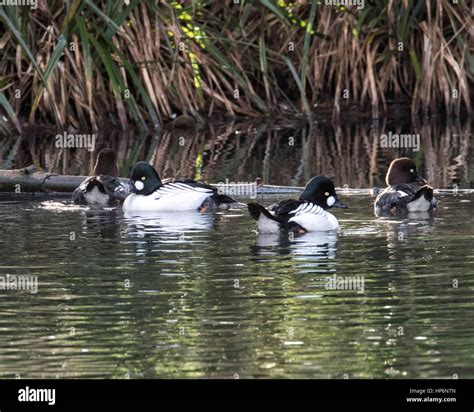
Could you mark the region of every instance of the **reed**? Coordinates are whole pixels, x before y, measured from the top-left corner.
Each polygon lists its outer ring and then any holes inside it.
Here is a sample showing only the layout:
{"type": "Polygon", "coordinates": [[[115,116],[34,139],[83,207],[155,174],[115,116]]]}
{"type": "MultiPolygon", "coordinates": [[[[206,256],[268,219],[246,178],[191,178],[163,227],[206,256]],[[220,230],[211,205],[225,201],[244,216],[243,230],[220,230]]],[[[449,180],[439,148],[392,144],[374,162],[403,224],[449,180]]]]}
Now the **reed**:
{"type": "Polygon", "coordinates": [[[410,101],[412,113],[445,111],[449,115],[470,111],[474,64],[469,5],[463,0],[455,4],[450,0],[367,0],[364,8],[329,6],[321,2],[272,0],[210,1],[205,0],[145,2],[134,0],[114,2],[106,0],[37,1],[37,9],[20,6],[0,6],[0,132],[7,132],[36,124],[48,124],[63,129],[95,130],[102,126],[111,125],[126,129],[136,125],[142,129],[158,128],[174,114],[190,114],[198,120],[218,116],[280,116],[304,112],[308,117],[317,116],[320,105],[330,103],[336,115],[353,107],[360,112],[371,106],[373,115],[386,111],[391,101],[410,101]]]}

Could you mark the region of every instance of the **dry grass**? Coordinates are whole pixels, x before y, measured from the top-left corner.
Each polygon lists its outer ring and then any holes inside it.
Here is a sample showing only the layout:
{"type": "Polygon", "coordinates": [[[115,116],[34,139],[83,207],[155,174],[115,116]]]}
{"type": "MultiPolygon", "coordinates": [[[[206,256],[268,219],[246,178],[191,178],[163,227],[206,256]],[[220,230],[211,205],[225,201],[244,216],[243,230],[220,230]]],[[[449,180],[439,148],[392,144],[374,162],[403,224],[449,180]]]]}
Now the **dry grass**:
{"type": "Polygon", "coordinates": [[[331,100],[336,115],[355,102],[360,109],[369,105],[375,115],[386,110],[388,101],[410,99],[413,113],[445,110],[449,115],[471,110],[471,95],[474,60],[469,46],[470,8],[464,0],[455,5],[449,0],[376,0],[362,10],[341,8],[302,1],[244,1],[237,5],[231,0],[212,2],[198,0],[182,2],[117,2],[72,0],[67,7],[64,1],[39,2],[36,10],[20,7],[1,7],[0,12],[1,35],[0,40],[0,104],[10,122],[0,121],[0,130],[37,124],[49,124],[62,128],[88,130],[111,124],[126,129],[133,125],[144,129],[157,128],[174,113],[188,113],[200,120],[206,117],[279,115],[305,112],[309,117],[318,111],[317,105],[331,100]]]}

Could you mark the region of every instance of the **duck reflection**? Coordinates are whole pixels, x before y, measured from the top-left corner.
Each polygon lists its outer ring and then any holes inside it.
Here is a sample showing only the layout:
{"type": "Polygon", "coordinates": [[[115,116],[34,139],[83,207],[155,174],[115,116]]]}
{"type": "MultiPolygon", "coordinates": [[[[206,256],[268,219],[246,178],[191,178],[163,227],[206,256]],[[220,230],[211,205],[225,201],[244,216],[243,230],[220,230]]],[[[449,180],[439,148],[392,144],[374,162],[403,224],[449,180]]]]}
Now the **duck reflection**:
{"type": "Polygon", "coordinates": [[[100,209],[98,208],[88,208],[86,209],[81,209],[81,214],[83,218],[83,229],[89,231],[97,231],[102,238],[113,239],[120,239],[120,226],[117,214],[117,209],[113,208],[100,209]]]}
{"type": "Polygon", "coordinates": [[[126,234],[133,237],[145,237],[152,234],[177,235],[184,241],[187,232],[192,232],[207,231],[213,228],[215,217],[213,213],[202,213],[192,210],[193,211],[169,212],[133,211],[124,211],[124,219],[127,226],[126,234]]]}
{"type": "Polygon", "coordinates": [[[311,232],[297,238],[296,238],[292,245],[291,250],[292,255],[298,260],[330,259],[335,259],[336,257],[338,233],[335,231],[328,231],[326,232],[311,232]]]}
{"type": "Polygon", "coordinates": [[[375,214],[376,219],[407,219],[420,222],[425,221],[433,221],[436,215],[436,210],[422,211],[394,210],[390,211],[386,211],[376,210],[374,214],[375,214]]]}
{"type": "Polygon", "coordinates": [[[402,253],[406,250],[410,252],[415,249],[416,245],[421,242],[420,246],[423,246],[433,230],[435,222],[435,216],[429,212],[418,212],[414,213],[407,213],[393,217],[380,217],[376,219],[376,226],[382,226],[386,236],[388,257],[390,259],[397,259],[398,253],[402,253]]]}
{"type": "Polygon", "coordinates": [[[251,254],[255,256],[270,256],[287,255],[290,251],[289,247],[291,242],[287,234],[283,232],[279,232],[275,233],[257,233],[256,241],[255,245],[250,247],[251,254]]]}
{"type": "Polygon", "coordinates": [[[269,234],[257,234],[256,242],[255,246],[251,248],[252,254],[259,256],[266,256],[289,255],[296,261],[314,262],[329,259],[335,259],[337,250],[338,231],[322,231],[320,232],[311,232],[300,235],[295,235],[282,232],[269,234]]]}

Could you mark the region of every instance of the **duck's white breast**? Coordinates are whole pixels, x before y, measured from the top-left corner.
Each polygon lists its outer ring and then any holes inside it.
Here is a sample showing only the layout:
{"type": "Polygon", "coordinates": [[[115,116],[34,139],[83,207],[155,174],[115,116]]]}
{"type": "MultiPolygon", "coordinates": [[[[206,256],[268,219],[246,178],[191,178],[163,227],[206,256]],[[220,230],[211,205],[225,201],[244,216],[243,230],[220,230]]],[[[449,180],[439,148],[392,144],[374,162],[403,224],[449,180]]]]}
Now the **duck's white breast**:
{"type": "Polygon", "coordinates": [[[92,187],[94,188],[90,191],[85,193],[84,196],[88,204],[92,204],[104,206],[108,204],[109,200],[109,196],[102,192],[96,187],[92,187]]]}

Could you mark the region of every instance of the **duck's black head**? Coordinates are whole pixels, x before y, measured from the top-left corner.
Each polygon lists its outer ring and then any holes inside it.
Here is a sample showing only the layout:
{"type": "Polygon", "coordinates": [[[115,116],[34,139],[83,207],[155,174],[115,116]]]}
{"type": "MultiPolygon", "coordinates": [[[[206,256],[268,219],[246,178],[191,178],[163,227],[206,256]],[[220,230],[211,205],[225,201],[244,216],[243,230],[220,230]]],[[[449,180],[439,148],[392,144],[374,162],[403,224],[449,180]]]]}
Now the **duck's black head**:
{"type": "Polygon", "coordinates": [[[298,199],[308,201],[316,204],[324,209],[327,209],[332,207],[347,208],[347,206],[338,199],[336,193],[334,185],[331,180],[324,176],[318,176],[313,178],[307,183],[303,192],[298,199]]]}
{"type": "Polygon", "coordinates": [[[162,185],[162,183],[158,174],[152,166],[145,162],[137,162],[134,166],[131,172],[129,184],[130,192],[142,195],[148,195],[152,193],[162,185]]]}
{"type": "Polygon", "coordinates": [[[96,163],[94,169],[94,175],[105,175],[117,177],[119,173],[118,167],[116,163],[116,154],[112,149],[106,148],[100,151],[98,155],[96,163]]]}
{"type": "Polygon", "coordinates": [[[404,157],[393,160],[390,165],[386,177],[386,182],[388,186],[405,183],[412,183],[416,182],[426,184],[426,180],[420,176],[417,168],[414,162],[410,159],[406,157],[404,157]]]}

